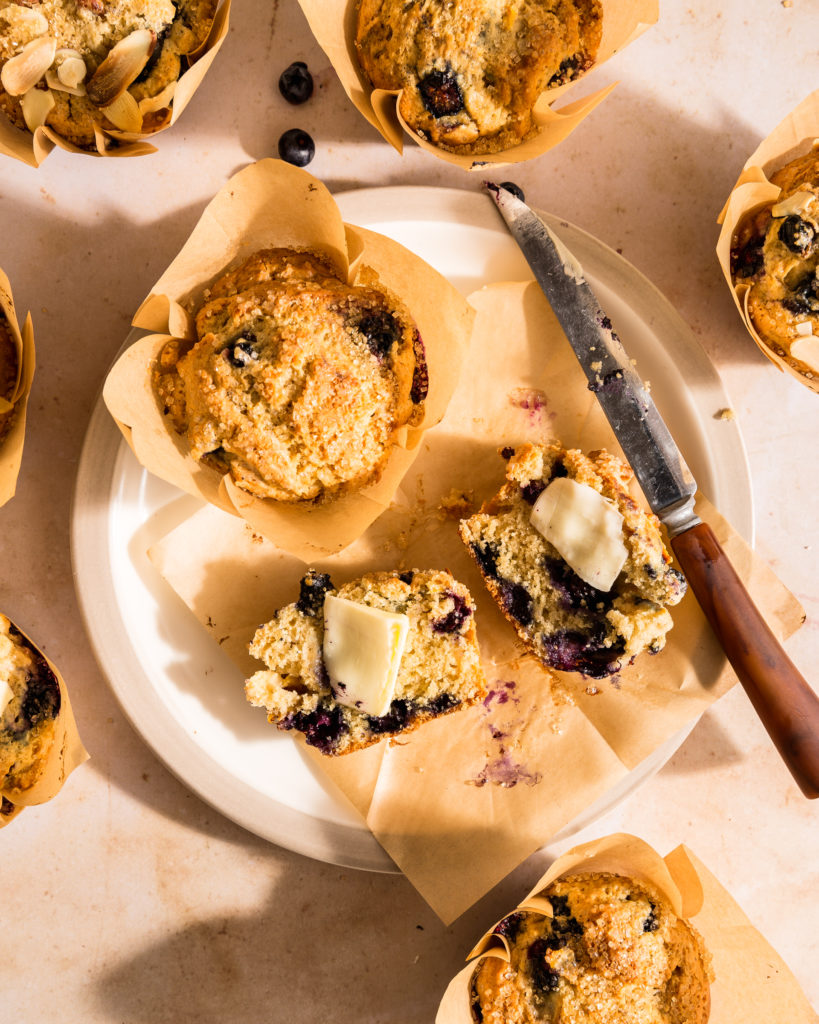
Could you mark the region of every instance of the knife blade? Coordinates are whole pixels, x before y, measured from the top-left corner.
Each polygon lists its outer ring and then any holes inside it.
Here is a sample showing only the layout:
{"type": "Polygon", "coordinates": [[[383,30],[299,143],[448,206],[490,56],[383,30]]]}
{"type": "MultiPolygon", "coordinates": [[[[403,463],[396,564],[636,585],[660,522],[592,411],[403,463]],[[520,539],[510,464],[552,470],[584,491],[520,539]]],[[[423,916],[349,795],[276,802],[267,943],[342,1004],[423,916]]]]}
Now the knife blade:
{"type": "Polygon", "coordinates": [[[667,528],[676,557],[710,625],[769,734],[805,797],[819,797],[819,697],[791,662],[753,602],[710,527],[699,519],[694,510],[696,483],[655,404],[631,362],[611,322],[599,304],[578,261],[529,206],[506,189],[486,181],[486,187],[551,306],[619,442],[653,511],[667,528]]]}

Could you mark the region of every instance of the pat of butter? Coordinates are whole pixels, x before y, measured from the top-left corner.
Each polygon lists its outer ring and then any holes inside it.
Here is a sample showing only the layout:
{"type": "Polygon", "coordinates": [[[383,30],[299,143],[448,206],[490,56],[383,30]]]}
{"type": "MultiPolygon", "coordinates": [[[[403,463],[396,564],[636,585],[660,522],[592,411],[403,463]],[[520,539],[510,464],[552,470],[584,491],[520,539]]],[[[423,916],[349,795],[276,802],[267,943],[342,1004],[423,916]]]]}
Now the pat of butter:
{"type": "Polygon", "coordinates": [[[814,371],[819,372],[819,337],[812,334],[800,336],[791,343],[790,348],[790,355],[794,358],[806,364],[814,371]]]}
{"type": "Polygon", "coordinates": [[[622,537],[623,517],[613,504],[591,487],[566,477],[554,479],[539,496],[533,507],[530,522],[554,547],[579,577],[599,591],[609,592],[625,563],[628,553],[622,537]]]}
{"type": "Polygon", "coordinates": [[[323,652],[325,664],[338,702],[372,716],[378,717],[388,713],[394,695],[397,676],[409,630],[409,618],[404,614],[388,612],[328,594],[324,602],[324,631],[323,652]]]}
{"type": "Polygon", "coordinates": [[[14,694],[6,680],[0,678],[0,715],[1,717],[6,708],[13,698],[14,694]]]}
{"type": "Polygon", "coordinates": [[[805,191],[799,191],[771,208],[771,215],[775,218],[786,217],[792,215],[800,215],[807,212],[813,201],[817,198],[814,193],[805,191]]]}

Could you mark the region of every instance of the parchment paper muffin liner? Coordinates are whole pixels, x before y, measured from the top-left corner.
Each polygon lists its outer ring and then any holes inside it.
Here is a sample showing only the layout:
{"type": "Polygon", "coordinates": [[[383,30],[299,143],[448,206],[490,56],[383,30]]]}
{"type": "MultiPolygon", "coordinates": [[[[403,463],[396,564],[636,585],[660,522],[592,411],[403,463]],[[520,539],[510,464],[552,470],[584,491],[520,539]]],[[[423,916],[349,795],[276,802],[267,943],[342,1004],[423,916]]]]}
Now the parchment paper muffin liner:
{"type": "MultiPolygon", "coordinates": [[[[497,448],[526,441],[559,439],[569,447],[620,449],[575,357],[540,289],[532,282],[492,285],[469,296],[477,314],[468,360],[443,421],[427,436],[421,453],[402,483],[390,508],[354,544],[338,555],[310,562],[339,585],[372,570],[446,568],[469,588],[477,604],[476,626],[490,693],[483,703],[424,725],[413,733],[343,757],[326,757],[271,728],[271,742],[297,742],[315,770],[337,785],[406,876],[446,923],[454,919],[603,795],[629,785],[627,775],[737,682],[690,592],[671,612],[675,624],[660,655],[643,655],[612,680],[594,681],[577,674],[548,672],[524,650],[484,586],[474,562],[458,536],[457,521],[498,490],[506,468],[497,448]]],[[[242,680],[261,666],[246,653],[255,628],[278,608],[295,600],[305,564],[267,541],[260,544],[247,527],[205,508],[180,524],[152,548],[149,555],[163,576],[240,668],[244,676],[213,681],[213,709],[226,700],[244,701],[242,680]]],[[[799,604],[708,501],[700,496],[697,513],[709,522],[775,633],[783,638],[799,627],[803,616],[799,604]]],[[[628,347],[628,332],[614,323],[628,347]]]]}
{"type": "MultiPolygon", "coordinates": [[[[652,884],[667,897],[677,915],[686,919],[697,929],[712,957],[716,978],[711,987],[711,1012],[708,1024],[734,1024],[738,1021],[787,1021],[791,1024],[816,1024],[819,1020],[792,973],[720,883],[684,844],[677,847],[663,858],[641,839],[627,834],[615,834],[578,846],[557,859],[515,910],[552,915],[547,901],[540,895],[553,881],[570,873],[603,872],[626,876],[652,884]]],[[[483,958],[490,956],[509,961],[509,950],[502,938],[492,934],[494,924],[467,957],[471,961],[451,980],[439,1007],[435,1024],[476,1024],[470,1009],[471,980],[483,958]]]]}
{"type": "Polygon", "coordinates": [[[772,363],[814,392],[819,392],[819,373],[809,376],[801,372],[783,355],[773,349],[757,332],[751,320],[747,306],[750,285],[743,283],[733,284],[730,261],[732,239],[741,221],[756,209],[777,202],[781,189],[770,182],[769,176],[794,159],[810,151],[819,141],[819,90],[812,93],[791,112],[758,147],[748,159],[718,218],[721,229],[717,246],[717,253],[720,265],[744,324],[759,348],[772,363]]]}
{"type": "Polygon", "coordinates": [[[89,758],[80,738],[69,699],[68,690],[62,676],[56,667],[18,626],[13,624],[28,642],[47,662],[58,682],[61,697],[60,710],[57,716],[55,738],[47,756],[43,770],[34,784],[24,789],[20,789],[0,781],[0,828],[5,827],[27,807],[46,803],[58,794],[71,772],[89,758]]]}
{"type": "Polygon", "coordinates": [[[338,551],[356,539],[389,504],[396,488],[418,454],[425,432],[442,418],[459,377],[475,314],[464,298],[436,271],[402,246],[371,231],[344,225],[336,203],[323,184],[306,172],[281,161],[267,159],[248,166],[231,178],[212,200],[184,247],[137,312],[133,325],[153,333],[131,345],[113,367],[104,387],[104,400],[139,460],[149,471],[245,520],[253,529],[299,557],[308,558],[338,551]],[[380,479],[371,485],[322,504],[281,502],[255,497],[238,488],[228,476],[198,464],[162,415],[152,387],[150,369],[155,356],[170,336],[195,339],[191,310],[201,305],[205,289],[228,267],[260,249],[274,246],[304,249],[328,256],[352,285],[375,270],[380,282],[404,301],[416,323],[424,343],[429,376],[429,388],[421,424],[402,427],[380,479]]]}
{"type": "Polygon", "coordinates": [[[13,407],[12,413],[0,439],[0,507],[14,496],[21,463],[24,443],[27,405],[35,369],[35,354],[33,328],[30,312],[26,317],[21,331],[16,314],[9,279],[0,268],[0,310],[4,315],[16,349],[17,363],[17,382],[8,400],[13,407]]]}
{"type": "Polygon", "coordinates": [[[197,50],[187,56],[189,67],[178,78],[171,105],[156,113],[162,115],[162,121],[148,132],[131,133],[112,129],[95,129],[96,150],[85,149],[66,140],[47,125],[37,128],[33,133],[16,128],[6,117],[0,114],[0,153],[14,158],[37,168],[56,147],[71,153],[108,157],[129,157],[153,153],[158,150],[146,140],[174,125],[197,90],[223,43],[228,31],[231,0],[224,0],[216,12],[207,38],[197,50]]]}
{"type": "MultiPolygon", "coordinates": [[[[423,149],[443,160],[469,170],[478,170],[488,165],[504,165],[528,160],[548,151],[568,136],[614,88],[614,84],[604,87],[586,98],[572,102],[557,110],[552,106],[574,82],[551,89],[542,94],[533,108],[534,120],[538,128],[537,134],[514,147],[492,154],[464,155],[450,152],[432,144],[412,130],[403,120],[398,112],[400,92],[374,89],[358,63],[354,44],[356,24],[356,0],[298,0],[303,12],[317,41],[329,59],[347,95],[359,111],[400,154],[403,150],[404,135],[408,135],[423,149]]],[[[590,72],[626,46],[657,21],[659,14],[658,0],[603,0],[603,34],[597,58],[590,72]]]]}

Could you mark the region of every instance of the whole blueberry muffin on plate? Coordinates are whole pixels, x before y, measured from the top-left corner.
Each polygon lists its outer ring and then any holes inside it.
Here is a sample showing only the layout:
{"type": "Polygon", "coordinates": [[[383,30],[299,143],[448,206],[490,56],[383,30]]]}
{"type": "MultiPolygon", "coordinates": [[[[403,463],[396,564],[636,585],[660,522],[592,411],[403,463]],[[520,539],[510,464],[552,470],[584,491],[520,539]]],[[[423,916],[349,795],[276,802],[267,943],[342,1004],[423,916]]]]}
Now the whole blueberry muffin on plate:
{"type": "Polygon", "coordinates": [[[670,563],[656,517],[642,509],[627,492],[633,476],[631,468],[605,450],[587,454],[556,445],[529,444],[501,451],[507,459],[506,484],[474,515],[460,522],[460,535],[478,565],[488,589],[528,649],[546,666],[602,679],[619,671],[643,651],[658,653],[673,622],[666,606],[678,603],[687,588],[683,577],[670,563]]]}
{"type": "Polygon", "coordinates": [[[749,317],[761,339],[799,373],[809,376],[819,376],[819,198],[819,147],[790,162],[772,175],[770,181],[781,188],[778,200],[754,211],[739,224],[731,243],[731,272],[734,285],[748,285],[747,308],[749,317]]]}
{"type": "Polygon", "coordinates": [[[64,140],[84,149],[93,149],[99,129],[146,134],[163,126],[169,118],[175,86],[189,56],[206,41],[218,0],[40,0],[35,2],[0,1],[0,107],[16,127],[32,131],[45,124],[64,140]]]}
{"type": "Polygon", "coordinates": [[[496,957],[483,958],[472,980],[473,1019],[484,1024],[706,1024],[710,1013],[711,960],[696,929],[676,915],[668,900],[651,884],[604,872],[563,876],[541,893],[550,901],[553,917],[527,911],[517,912],[503,919],[494,931],[503,937],[511,955],[509,963],[496,957]]]}
{"type": "Polygon", "coordinates": [[[599,0],[463,0],[448,5],[435,0],[358,0],[356,46],[361,67],[375,88],[402,91],[398,109],[410,129],[446,150],[471,154],[490,153],[510,148],[536,132],[531,110],[543,90],[571,81],[592,66],[602,35],[602,7],[599,0]]]}
{"type": "Polygon", "coordinates": [[[61,691],[56,677],[45,658],[5,616],[0,613],[0,791],[26,791],[40,779],[55,740],[56,726],[61,706],[61,691]]]}
{"type": "Polygon", "coordinates": [[[302,732],[308,744],[328,755],[339,755],[362,749],[386,737],[409,732],[425,722],[476,703],[487,695],[476,636],[474,605],[468,590],[447,572],[434,570],[371,573],[335,589],[328,575],[311,570],[301,581],[299,600],[277,611],[271,621],[257,629],[249,652],[267,665],[246,682],[246,696],[253,705],[265,708],[269,720],[281,729],[302,732]]]}
{"type": "Polygon", "coordinates": [[[14,415],[14,408],[10,400],[14,393],[17,383],[19,371],[17,347],[11,335],[5,315],[0,308],[0,444],[8,431],[14,415]]]}
{"type": "Polygon", "coordinates": [[[172,342],[162,351],[154,371],[154,389],[175,430],[186,437],[193,457],[231,475],[239,487],[258,497],[290,502],[322,501],[377,481],[402,428],[422,421],[428,382],[423,344],[409,312],[398,299],[376,283],[349,285],[328,260],[313,254],[284,249],[262,250],[216,281],[196,317],[197,343],[172,342]]]}

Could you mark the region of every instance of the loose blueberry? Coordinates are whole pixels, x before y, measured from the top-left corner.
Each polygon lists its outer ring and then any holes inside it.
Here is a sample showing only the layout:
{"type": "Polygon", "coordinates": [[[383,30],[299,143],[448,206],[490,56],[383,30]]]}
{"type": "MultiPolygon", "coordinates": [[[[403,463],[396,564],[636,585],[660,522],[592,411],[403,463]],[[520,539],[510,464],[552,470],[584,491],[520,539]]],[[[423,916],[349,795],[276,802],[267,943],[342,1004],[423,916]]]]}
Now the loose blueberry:
{"type": "Polygon", "coordinates": [[[300,580],[300,594],[296,606],[297,610],[305,615],[314,617],[322,614],[325,595],[333,586],[329,575],[311,570],[300,580]]]}
{"type": "Polygon", "coordinates": [[[456,78],[451,71],[444,71],[434,70],[421,79],[418,87],[423,102],[428,111],[436,118],[454,115],[460,112],[463,108],[463,97],[456,78]]]}
{"type": "Polygon", "coordinates": [[[501,182],[499,187],[510,193],[521,202],[525,202],[525,195],[522,189],[516,183],[509,181],[501,182]]]}
{"type": "Polygon", "coordinates": [[[500,591],[501,599],[509,615],[522,625],[527,626],[532,623],[534,615],[533,599],[527,590],[521,585],[511,581],[505,580],[500,583],[500,591]]]}
{"type": "Polygon", "coordinates": [[[445,595],[453,601],[454,608],[443,618],[432,622],[432,628],[435,633],[445,634],[461,632],[464,622],[471,616],[472,612],[464,597],[449,590],[445,595]]]}
{"type": "Polygon", "coordinates": [[[778,237],[789,250],[798,255],[805,255],[810,251],[814,244],[816,234],[812,225],[796,215],[792,215],[785,218],[779,229],[778,237]]]}
{"type": "Polygon", "coordinates": [[[290,129],[281,136],[278,143],[278,152],[281,159],[295,166],[302,167],[310,163],[315,155],[315,143],[308,133],[300,129],[290,129]]]}
{"type": "Polygon", "coordinates": [[[245,367],[258,360],[259,356],[255,346],[256,338],[251,334],[243,334],[240,339],[235,341],[227,346],[224,353],[231,365],[237,368],[245,367]]]}
{"type": "Polygon", "coordinates": [[[504,460],[508,460],[515,455],[515,448],[507,446],[501,450],[500,455],[504,460]]]}
{"type": "Polygon", "coordinates": [[[307,101],[313,93],[313,79],[305,62],[297,61],[290,64],[282,73],[278,82],[280,93],[287,102],[294,105],[299,105],[307,101]]]}
{"type": "Polygon", "coordinates": [[[386,358],[393,346],[400,339],[401,327],[389,311],[379,310],[366,314],[356,325],[359,332],[364,336],[371,351],[379,358],[386,358]]]}

